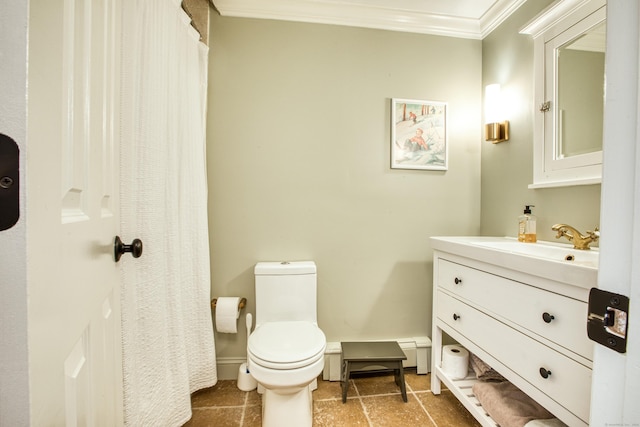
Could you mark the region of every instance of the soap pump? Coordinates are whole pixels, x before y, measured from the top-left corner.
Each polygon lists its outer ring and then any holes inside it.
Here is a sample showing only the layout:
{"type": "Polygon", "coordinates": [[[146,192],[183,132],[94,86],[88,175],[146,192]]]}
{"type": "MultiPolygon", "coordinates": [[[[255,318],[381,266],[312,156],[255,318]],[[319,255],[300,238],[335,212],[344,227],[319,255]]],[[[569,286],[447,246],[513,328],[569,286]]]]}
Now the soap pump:
{"type": "Polygon", "coordinates": [[[519,216],[519,221],[518,240],[522,242],[529,243],[534,243],[537,241],[536,232],[536,217],[532,214],[531,207],[536,207],[533,205],[526,205],[524,211],[523,215],[519,216]]]}

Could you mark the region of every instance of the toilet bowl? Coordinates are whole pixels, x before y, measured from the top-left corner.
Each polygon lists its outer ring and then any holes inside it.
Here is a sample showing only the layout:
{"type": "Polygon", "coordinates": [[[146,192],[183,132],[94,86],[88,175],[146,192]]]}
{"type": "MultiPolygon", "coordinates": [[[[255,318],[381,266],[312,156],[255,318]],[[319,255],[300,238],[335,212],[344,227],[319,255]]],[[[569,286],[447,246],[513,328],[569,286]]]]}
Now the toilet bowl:
{"type": "Polygon", "coordinates": [[[250,335],[248,352],[251,374],[264,389],[263,396],[263,410],[262,425],[266,427],[287,425],[298,426],[311,426],[313,417],[311,392],[316,379],[324,368],[324,353],[326,346],[326,339],[323,332],[312,322],[299,321],[265,322],[250,335]]]}
{"type": "Polygon", "coordinates": [[[255,270],[256,276],[256,328],[249,338],[247,351],[250,371],[262,390],[262,426],[269,427],[294,426],[299,427],[312,426],[313,417],[311,392],[316,387],[316,380],[324,368],[324,354],[326,347],[326,337],[316,322],[316,287],[315,264],[311,262],[298,262],[296,263],[258,263],[255,270]]]}

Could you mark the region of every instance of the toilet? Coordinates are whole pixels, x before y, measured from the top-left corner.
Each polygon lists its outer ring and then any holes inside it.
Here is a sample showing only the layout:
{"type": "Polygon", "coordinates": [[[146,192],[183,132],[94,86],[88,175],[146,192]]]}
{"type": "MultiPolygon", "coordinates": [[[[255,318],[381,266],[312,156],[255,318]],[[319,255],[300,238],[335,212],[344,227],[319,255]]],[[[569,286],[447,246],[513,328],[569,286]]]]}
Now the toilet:
{"type": "Polygon", "coordinates": [[[310,260],[298,262],[260,262],[255,265],[256,326],[248,341],[248,352],[249,369],[262,391],[262,426],[267,427],[296,426],[297,427],[312,426],[313,417],[311,392],[317,387],[317,378],[324,368],[324,354],[326,346],[326,337],[317,324],[317,283],[316,264],[310,260]]]}

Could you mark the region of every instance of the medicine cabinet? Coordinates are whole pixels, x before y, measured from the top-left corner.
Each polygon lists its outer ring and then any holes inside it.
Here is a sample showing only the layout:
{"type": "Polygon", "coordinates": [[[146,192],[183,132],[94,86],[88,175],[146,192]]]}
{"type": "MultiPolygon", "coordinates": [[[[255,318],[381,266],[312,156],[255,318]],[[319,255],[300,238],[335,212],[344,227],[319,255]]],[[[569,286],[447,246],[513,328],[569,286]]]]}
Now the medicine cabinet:
{"type": "Polygon", "coordinates": [[[544,10],[521,30],[521,34],[530,34],[534,40],[534,151],[533,156],[534,166],[533,182],[528,188],[537,188],[597,184],[601,182],[602,172],[602,149],[604,94],[604,68],[606,25],[606,0],[558,0],[544,10]]]}

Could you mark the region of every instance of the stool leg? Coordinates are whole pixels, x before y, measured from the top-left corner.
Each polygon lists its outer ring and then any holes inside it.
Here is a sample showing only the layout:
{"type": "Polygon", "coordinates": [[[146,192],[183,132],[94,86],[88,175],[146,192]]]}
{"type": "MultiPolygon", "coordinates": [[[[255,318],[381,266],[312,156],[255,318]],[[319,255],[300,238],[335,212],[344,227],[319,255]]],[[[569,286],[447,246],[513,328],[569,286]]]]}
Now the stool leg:
{"type": "Polygon", "coordinates": [[[407,401],[406,386],[404,378],[404,373],[403,368],[401,360],[398,364],[397,374],[396,379],[399,380],[399,384],[403,400],[406,404],[407,401]]]}
{"type": "Polygon", "coordinates": [[[346,403],[348,387],[349,385],[350,370],[350,366],[348,361],[344,361],[346,362],[343,362],[343,369],[341,381],[342,395],[342,403],[346,403]]]}

